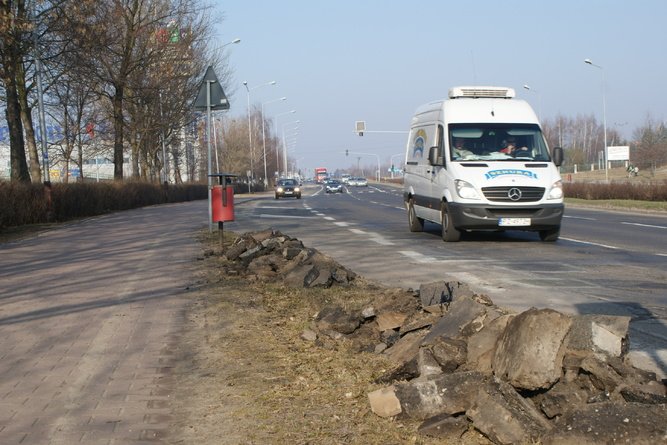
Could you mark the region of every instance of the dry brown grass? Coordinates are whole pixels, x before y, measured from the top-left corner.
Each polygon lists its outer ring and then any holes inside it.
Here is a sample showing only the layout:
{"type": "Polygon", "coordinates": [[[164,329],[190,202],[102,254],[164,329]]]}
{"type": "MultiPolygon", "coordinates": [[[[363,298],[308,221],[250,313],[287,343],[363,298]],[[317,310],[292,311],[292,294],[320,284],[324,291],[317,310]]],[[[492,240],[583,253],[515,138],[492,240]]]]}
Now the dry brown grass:
{"type": "MultiPolygon", "coordinates": [[[[442,440],[417,434],[418,421],[380,418],[370,411],[367,393],[381,387],[373,381],[392,366],[383,355],[361,351],[353,341],[321,338],[315,343],[301,339],[302,332],[309,327],[320,308],[328,304],[340,304],[350,308],[361,308],[378,295],[379,288],[370,284],[348,288],[316,289],[293,289],[278,284],[249,283],[244,277],[223,277],[219,274],[225,262],[220,256],[212,255],[202,261],[198,267],[206,284],[195,295],[186,342],[192,356],[179,371],[180,378],[182,409],[188,413],[187,421],[175,429],[181,443],[214,444],[223,436],[225,444],[421,444],[426,445],[447,444],[442,440]]],[[[459,443],[478,444],[488,442],[472,430],[459,443]]],[[[209,248],[214,249],[217,240],[212,240],[209,248]]]]}

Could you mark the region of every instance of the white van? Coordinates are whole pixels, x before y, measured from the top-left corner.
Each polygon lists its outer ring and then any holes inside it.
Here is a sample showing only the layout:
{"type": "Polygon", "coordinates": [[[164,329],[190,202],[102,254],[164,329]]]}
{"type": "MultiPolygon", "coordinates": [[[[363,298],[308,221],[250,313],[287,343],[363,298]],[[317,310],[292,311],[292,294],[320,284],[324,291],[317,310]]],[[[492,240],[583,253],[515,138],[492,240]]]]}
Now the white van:
{"type": "Polygon", "coordinates": [[[459,241],[462,232],[478,230],[513,230],[536,231],[544,242],[558,240],[564,208],[562,182],[557,168],[563,161],[563,150],[558,146],[550,153],[535,113],[525,101],[516,99],[514,89],[501,87],[456,87],[449,90],[449,99],[430,103],[418,108],[412,120],[406,151],[404,183],[404,200],[408,213],[409,229],[414,232],[422,231],[425,220],[441,224],[443,241],[459,241]]]}

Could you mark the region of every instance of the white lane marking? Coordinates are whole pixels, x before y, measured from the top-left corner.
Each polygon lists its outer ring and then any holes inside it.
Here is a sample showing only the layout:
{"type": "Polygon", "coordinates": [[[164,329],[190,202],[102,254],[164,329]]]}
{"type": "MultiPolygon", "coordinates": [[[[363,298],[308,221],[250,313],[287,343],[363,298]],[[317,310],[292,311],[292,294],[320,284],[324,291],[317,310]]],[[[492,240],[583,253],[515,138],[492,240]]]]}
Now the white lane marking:
{"type": "Polygon", "coordinates": [[[641,227],[655,228],[662,229],[667,229],[667,226],[663,226],[646,224],[637,223],[625,222],[621,222],[621,224],[638,226],[641,227]]]}
{"type": "Polygon", "coordinates": [[[263,209],[288,209],[291,207],[279,206],[258,206],[258,208],[263,209]]]}
{"type": "Polygon", "coordinates": [[[574,216],[570,216],[564,215],[563,218],[576,219],[583,220],[594,221],[598,220],[596,218],[584,217],[574,216]]]}
{"type": "Polygon", "coordinates": [[[327,216],[324,216],[323,219],[330,221],[335,221],[335,218],[327,216]]]}
{"type": "Polygon", "coordinates": [[[350,224],[351,223],[343,222],[335,222],[334,224],[341,227],[348,227],[350,224]]]}
{"type": "Polygon", "coordinates": [[[260,214],[259,217],[262,218],[274,218],[295,219],[310,219],[313,217],[309,216],[303,216],[287,215],[267,214],[260,214]]]}
{"type": "Polygon", "coordinates": [[[378,244],[383,245],[394,245],[395,243],[386,239],[378,233],[372,232],[366,232],[362,230],[354,228],[350,228],[352,229],[347,229],[351,232],[358,235],[363,235],[367,236],[369,240],[378,244]]]}
{"type": "Polygon", "coordinates": [[[592,245],[616,250],[620,249],[619,247],[607,245],[605,244],[597,243],[586,241],[579,240],[570,238],[560,237],[560,239],[561,239],[577,243],[592,245]]]}
{"type": "Polygon", "coordinates": [[[409,258],[410,259],[419,263],[431,263],[437,261],[436,257],[432,257],[426,256],[418,252],[414,251],[399,251],[399,255],[400,254],[409,258]]]}
{"type": "Polygon", "coordinates": [[[427,256],[415,251],[399,251],[398,253],[418,263],[427,263],[431,264],[436,263],[440,264],[445,263],[454,263],[458,264],[465,263],[472,263],[476,264],[485,263],[494,263],[498,261],[490,259],[478,259],[480,258],[470,259],[453,258],[445,259],[431,256],[427,256]]]}

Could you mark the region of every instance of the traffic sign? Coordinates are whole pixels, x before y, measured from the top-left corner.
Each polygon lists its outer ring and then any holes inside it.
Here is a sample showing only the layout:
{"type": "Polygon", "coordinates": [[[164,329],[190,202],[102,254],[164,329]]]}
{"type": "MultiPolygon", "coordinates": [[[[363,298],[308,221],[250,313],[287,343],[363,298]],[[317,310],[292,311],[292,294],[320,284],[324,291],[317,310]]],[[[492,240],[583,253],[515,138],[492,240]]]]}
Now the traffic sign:
{"type": "Polygon", "coordinates": [[[230,108],[230,104],[218,79],[211,65],[209,66],[200,85],[199,91],[194,103],[194,109],[196,110],[207,111],[209,104],[211,111],[226,110],[230,108]],[[210,84],[210,104],[207,102],[207,90],[210,84]]]}

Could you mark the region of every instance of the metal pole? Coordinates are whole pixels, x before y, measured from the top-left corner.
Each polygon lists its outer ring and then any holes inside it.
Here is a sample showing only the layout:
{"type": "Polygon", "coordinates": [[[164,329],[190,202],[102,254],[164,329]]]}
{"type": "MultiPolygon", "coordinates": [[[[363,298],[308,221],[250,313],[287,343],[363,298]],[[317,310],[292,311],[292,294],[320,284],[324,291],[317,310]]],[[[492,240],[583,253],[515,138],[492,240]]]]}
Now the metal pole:
{"type": "Polygon", "coordinates": [[[216,124],[216,119],[214,118],[212,123],[213,139],[213,149],[215,157],[215,163],[217,171],[217,172],[221,172],[220,167],[218,151],[217,133],[216,124]]]}
{"type": "Polygon", "coordinates": [[[160,90],[159,94],[159,98],[160,116],[162,121],[161,124],[161,132],[162,146],[163,168],[163,183],[167,183],[168,181],[167,163],[166,150],[165,142],[164,121],[162,103],[162,94],[160,90]]]}
{"type": "Polygon", "coordinates": [[[266,151],[265,134],[264,111],[264,105],[262,102],[261,108],[262,128],[263,150],[264,173],[264,183],[265,189],[268,185],[267,176],[267,166],[266,151]]]}
{"type": "Polygon", "coordinates": [[[211,84],[213,81],[206,80],[207,88],[206,100],[207,114],[207,141],[208,163],[208,171],[207,175],[208,181],[208,204],[209,222],[208,220],[209,228],[209,233],[212,233],[213,229],[212,220],[212,202],[211,198],[212,186],[212,167],[211,144],[211,84]]]}
{"type": "Polygon", "coordinates": [[[608,171],[609,166],[608,165],[608,158],[607,135],[606,112],[606,104],[605,83],[606,85],[604,69],[600,67],[602,74],[602,87],[603,109],[603,121],[604,143],[604,150],[605,172],[605,180],[607,181],[609,180],[608,171]]]}
{"type": "Polygon", "coordinates": [[[247,84],[248,83],[244,83],[247,90],[247,103],[248,125],[249,138],[250,158],[250,170],[251,174],[248,180],[248,192],[251,193],[251,183],[254,176],[253,162],[254,154],[254,150],[252,142],[252,127],[251,123],[250,102],[250,90],[247,84]]]}
{"type": "Polygon", "coordinates": [[[601,65],[594,64],[590,59],[585,59],[584,62],[601,70],[602,74],[602,89],[603,111],[603,121],[604,143],[604,154],[605,180],[608,181],[608,170],[607,147],[607,137],[606,114],[606,96],[605,92],[606,88],[606,81],[604,69],[601,65]]]}

